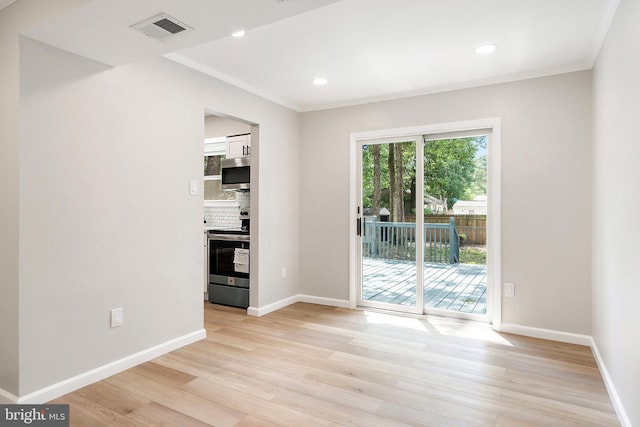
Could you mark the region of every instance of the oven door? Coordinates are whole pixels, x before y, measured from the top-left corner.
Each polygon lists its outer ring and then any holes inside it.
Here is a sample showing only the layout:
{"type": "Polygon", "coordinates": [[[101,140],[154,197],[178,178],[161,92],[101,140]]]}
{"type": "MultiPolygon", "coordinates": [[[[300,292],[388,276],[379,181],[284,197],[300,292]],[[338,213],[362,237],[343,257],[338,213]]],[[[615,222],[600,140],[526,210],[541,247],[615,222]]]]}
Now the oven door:
{"type": "Polygon", "coordinates": [[[249,242],[236,240],[221,240],[223,238],[209,237],[209,283],[222,285],[233,286],[244,288],[249,288],[249,271],[248,258],[249,242]]]}

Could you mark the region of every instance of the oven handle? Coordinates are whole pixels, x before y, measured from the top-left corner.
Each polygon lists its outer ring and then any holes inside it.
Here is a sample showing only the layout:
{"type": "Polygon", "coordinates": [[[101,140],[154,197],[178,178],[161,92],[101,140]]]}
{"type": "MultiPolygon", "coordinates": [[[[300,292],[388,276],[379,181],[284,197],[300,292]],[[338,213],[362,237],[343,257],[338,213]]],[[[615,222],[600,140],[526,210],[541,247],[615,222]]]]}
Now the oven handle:
{"type": "Polygon", "coordinates": [[[246,235],[221,234],[208,234],[208,238],[211,242],[211,240],[226,241],[231,241],[250,242],[250,236],[246,235]]]}

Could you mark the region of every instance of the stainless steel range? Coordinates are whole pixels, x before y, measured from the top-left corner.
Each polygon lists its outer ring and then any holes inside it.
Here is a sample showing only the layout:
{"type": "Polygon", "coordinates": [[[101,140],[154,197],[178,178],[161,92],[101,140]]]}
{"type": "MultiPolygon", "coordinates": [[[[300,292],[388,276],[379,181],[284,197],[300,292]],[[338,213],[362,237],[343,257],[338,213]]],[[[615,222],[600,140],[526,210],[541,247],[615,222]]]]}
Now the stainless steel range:
{"type": "Polygon", "coordinates": [[[208,264],[208,294],[209,302],[231,306],[245,308],[249,307],[249,260],[250,236],[247,226],[247,231],[239,230],[209,230],[208,235],[208,245],[209,249],[208,264]]]}

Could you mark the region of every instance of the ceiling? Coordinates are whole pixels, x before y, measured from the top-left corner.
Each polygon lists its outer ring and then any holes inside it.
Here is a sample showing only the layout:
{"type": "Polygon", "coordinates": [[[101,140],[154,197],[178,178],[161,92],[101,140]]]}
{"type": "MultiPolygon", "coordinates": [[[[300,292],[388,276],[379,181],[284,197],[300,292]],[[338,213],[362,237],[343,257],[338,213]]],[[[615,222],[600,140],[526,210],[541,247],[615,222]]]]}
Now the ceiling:
{"type": "Polygon", "coordinates": [[[159,55],[206,73],[298,111],[307,111],[450,90],[587,69],[592,67],[619,0],[243,0],[88,0],[85,5],[26,33],[31,38],[115,66],[159,55]],[[130,26],[163,11],[195,29],[160,43],[134,31],[130,26]],[[474,49],[483,44],[495,44],[498,48],[492,53],[478,56],[474,49]],[[322,87],[311,84],[315,77],[325,77],[329,82],[322,87]],[[240,28],[247,31],[243,38],[234,38],[229,35],[240,28]]]}

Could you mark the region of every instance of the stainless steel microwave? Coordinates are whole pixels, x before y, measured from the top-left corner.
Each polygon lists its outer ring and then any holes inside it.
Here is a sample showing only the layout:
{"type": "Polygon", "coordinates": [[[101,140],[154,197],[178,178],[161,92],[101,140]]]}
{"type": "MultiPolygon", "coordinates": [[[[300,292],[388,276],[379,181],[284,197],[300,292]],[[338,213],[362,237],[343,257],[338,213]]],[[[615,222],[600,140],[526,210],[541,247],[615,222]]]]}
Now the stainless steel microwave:
{"type": "Polygon", "coordinates": [[[226,159],[222,161],[222,188],[229,190],[250,190],[250,157],[240,157],[238,158],[226,159]]]}

